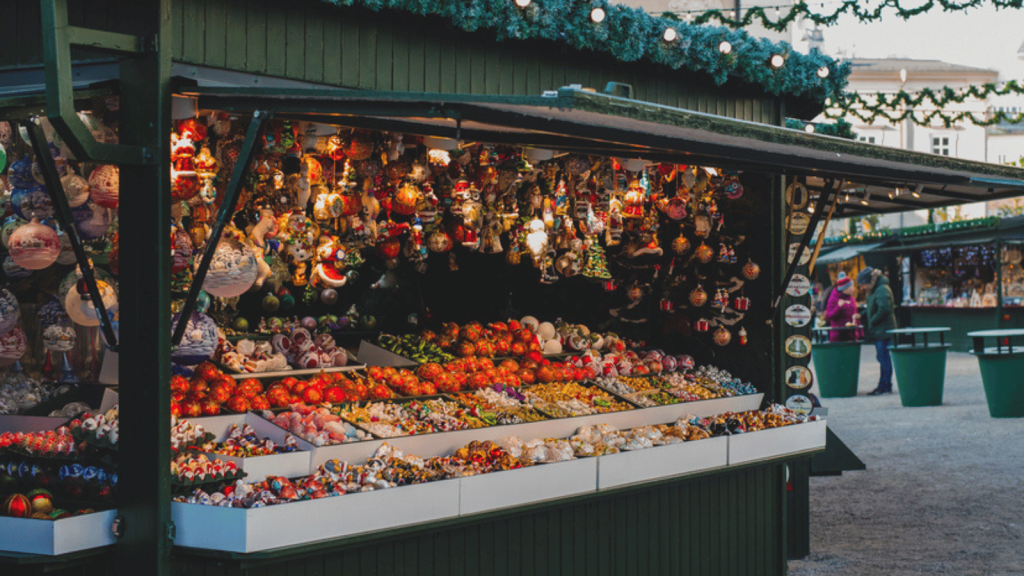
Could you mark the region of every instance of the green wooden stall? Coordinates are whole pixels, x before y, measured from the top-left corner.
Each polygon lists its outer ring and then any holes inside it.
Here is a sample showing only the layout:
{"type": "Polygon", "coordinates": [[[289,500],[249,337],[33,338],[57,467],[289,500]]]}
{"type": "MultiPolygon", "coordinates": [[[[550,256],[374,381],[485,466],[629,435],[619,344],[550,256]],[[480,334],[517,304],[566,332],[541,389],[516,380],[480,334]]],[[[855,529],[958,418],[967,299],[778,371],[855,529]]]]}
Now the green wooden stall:
{"type": "MultiPolygon", "coordinates": [[[[175,91],[239,110],[290,108],[290,114],[347,113],[350,120],[387,114],[419,105],[445,119],[444,103],[454,101],[465,111],[491,111],[475,120],[510,126],[515,106],[543,109],[542,92],[580,113],[603,115],[608,126],[550,116],[566,133],[551,143],[608,154],[646,149],[653,160],[723,165],[768,175],[765,217],[770,257],[764,263],[764,301],[778,303],[792,269],[785,263],[783,176],[833,174],[815,188],[819,202],[828,202],[841,178],[858,177],[882,185],[924,174],[905,165],[935,166],[913,155],[897,156],[873,146],[778,129],[786,117],[811,117],[820,110],[822,93],[782,96],[778,79],[759,84],[734,70],[715,81],[708,73],[674,69],[649,57],[626,63],[599,49],[577,49],[554,39],[494,41],[494,30],[465,31],[445,18],[394,10],[377,11],[308,0],[291,2],[212,0],[13,0],[0,27],[0,86],[19,86],[0,97],[0,118],[68,117],[93,94],[115,91],[122,97],[121,145],[93,147],[84,155],[121,163],[123,185],[150,193],[122,197],[124,213],[147,215],[122,222],[122,296],[120,370],[144,385],[122,388],[122,452],[120,510],[123,534],[116,547],[54,558],[8,555],[0,557],[5,573],[124,574],[568,574],[785,574],[787,553],[807,554],[807,453],[765,460],[693,476],[670,478],[566,500],[268,552],[245,555],[172,548],[169,495],[169,360],[169,149],[171,95],[175,91]],[[570,85],[601,90],[610,84],[625,99],[558,89],[570,85]],[[789,536],[787,513],[798,518],[794,539],[789,536]]],[[[794,331],[771,321],[750,360],[764,369],[764,392],[770,401],[784,400],[782,340],[794,331]]],[[[1024,187],[1021,172],[946,161],[940,169],[1003,176],[998,195],[1024,187]]],[[[939,187],[944,176],[923,180],[939,187]]],[[[923,194],[924,202],[948,201],[923,194]]]]}

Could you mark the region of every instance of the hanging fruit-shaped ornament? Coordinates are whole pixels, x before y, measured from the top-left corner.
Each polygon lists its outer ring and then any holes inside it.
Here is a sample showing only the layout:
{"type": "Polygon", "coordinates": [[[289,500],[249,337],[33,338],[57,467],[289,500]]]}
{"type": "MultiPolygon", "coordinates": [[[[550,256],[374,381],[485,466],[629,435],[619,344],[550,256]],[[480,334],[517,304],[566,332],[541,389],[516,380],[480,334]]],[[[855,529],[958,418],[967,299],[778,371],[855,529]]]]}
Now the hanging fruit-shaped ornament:
{"type": "Polygon", "coordinates": [[[731,342],[732,336],[731,332],[724,326],[719,326],[715,331],[713,335],[714,342],[720,346],[726,346],[731,342]]]}
{"type": "Polygon", "coordinates": [[[410,183],[406,183],[396,191],[392,205],[392,209],[399,214],[408,216],[415,213],[418,205],[423,197],[422,193],[418,187],[410,183]]]}
{"type": "Polygon", "coordinates": [[[751,260],[747,260],[749,261],[743,266],[742,273],[745,278],[749,280],[753,280],[757,278],[760,274],[760,266],[751,260]]]}
{"type": "Polygon", "coordinates": [[[680,232],[680,235],[672,241],[671,247],[673,251],[676,255],[682,255],[689,251],[691,247],[690,241],[684,236],[680,232]]]}
{"type": "Polygon", "coordinates": [[[713,259],[714,255],[714,250],[702,242],[702,243],[696,250],[695,254],[698,259],[701,263],[708,263],[713,259]]]}
{"type": "Polygon", "coordinates": [[[46,268],[55,262],[60,253],[60,239],[54,230],[48,226],[39,223],[38,219],[33,219],[32,221],[16,229],[11,236],[8,243],[10,255],[14,262],[23,268],[30,270],[40,270],[46,268]]]}
{"type": "Polygon", "coordinates": [[[698,307],[703,306],[707,301],[707,292],[699,285],[691,291],[689,295],[689,301],[693,306],[698,307]]]}

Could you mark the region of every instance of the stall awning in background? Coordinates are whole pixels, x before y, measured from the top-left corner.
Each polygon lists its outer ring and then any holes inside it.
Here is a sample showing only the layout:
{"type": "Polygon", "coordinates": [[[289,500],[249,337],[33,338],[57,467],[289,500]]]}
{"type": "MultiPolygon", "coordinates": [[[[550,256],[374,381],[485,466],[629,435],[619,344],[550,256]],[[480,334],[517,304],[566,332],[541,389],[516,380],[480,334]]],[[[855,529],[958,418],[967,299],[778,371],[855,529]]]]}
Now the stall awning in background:
{"type": "Polygon", "coordinates": [[[875,243],[866,243],[846,246],[842,246],[825,254],[819,256],[816,262],[818,264],[829,264],[842,262],[859,256],[864,253],[871,251],[885,244],[887,242],[877,242],[875,243]]]}
{"type": "Polygon", "coordinates": [[[870,250],[873,253],[907,253],[922,250],[954,246],[961,246],[987,244],[999,241],[1010,243],[1024,243],[1024,217],[1014,217],[1001,219],[996,226],[973,230],[955,231],[925,235],[917,237],[903,238],[896,237],[887,243],[870,250]]]}
{"type": "Polygon", "coordinates": [[[277,89],[213,86],[181,86],[179,93],[198,98],[201,108],[245,112],[264,108],[278,117],[473,141],[518,144],[567,152],[578,152],[683,164],[696,164],[807,177],[810,190],[820,190],[829,179],[842,180],[852,199],[842,193],[837,216],[923,209],[1024,195],[1024,169],[891,148],[707,114],[574,89],[565,88],[534,97],[454,95],[322,89],[277,89]]]}

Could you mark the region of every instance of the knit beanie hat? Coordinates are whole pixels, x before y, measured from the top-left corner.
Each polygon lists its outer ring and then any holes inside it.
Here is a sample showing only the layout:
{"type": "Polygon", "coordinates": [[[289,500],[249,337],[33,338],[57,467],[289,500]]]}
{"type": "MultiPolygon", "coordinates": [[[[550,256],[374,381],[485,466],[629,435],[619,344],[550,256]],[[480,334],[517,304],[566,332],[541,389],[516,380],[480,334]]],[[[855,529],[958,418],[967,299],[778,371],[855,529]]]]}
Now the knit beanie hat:
{"type": "Polygon", "coordinates": [[[860,271],[857,276],[857,283],[861,285],[867,285],[872,283],[873,277],[874,268],[867,266],[860,271]]]}
{"type": "Polygon", "coordinates": [[[836,289],[841,292],[846,290],[852,286],[853,280],[846,276],[845,272],[840,272],[837,278],[836,289]]]}

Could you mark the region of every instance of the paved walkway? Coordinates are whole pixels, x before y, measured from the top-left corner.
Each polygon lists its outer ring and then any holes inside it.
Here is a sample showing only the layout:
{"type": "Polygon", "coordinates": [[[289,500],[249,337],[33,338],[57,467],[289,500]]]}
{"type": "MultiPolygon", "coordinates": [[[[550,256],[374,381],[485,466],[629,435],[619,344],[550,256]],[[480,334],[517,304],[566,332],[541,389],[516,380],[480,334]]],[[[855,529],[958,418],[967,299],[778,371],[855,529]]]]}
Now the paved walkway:
{"type": "Polygon", "coordinates": [[[898,393],[879,397],[864,396],[877,384],[878,367],[872,346],[863,349],[858,397],[823,400],[831,429],[867,464],[867,471],[847,472],[838,477],[811,477],[810,557],[788,563],[791,576],[864,576],[973,575],[1024,576],[1024,419],[994,419],[989,416],[976,359],[969,354],[949,353],[942,407],[903,408],[898,393]]]}

